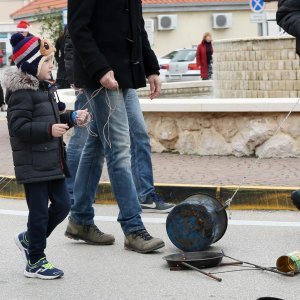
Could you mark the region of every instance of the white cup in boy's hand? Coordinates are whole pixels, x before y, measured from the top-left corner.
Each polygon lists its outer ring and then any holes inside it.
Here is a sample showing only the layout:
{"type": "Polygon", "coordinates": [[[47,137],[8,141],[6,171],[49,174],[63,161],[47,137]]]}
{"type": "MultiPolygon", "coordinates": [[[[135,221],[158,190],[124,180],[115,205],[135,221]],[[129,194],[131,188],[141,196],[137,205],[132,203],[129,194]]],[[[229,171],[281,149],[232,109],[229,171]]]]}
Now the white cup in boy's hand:
{"type": "Polygon", "coordinates": [[[52,136],[58,138],[63,136],[69,128],[70,127],[66,124],[56,124],[52,125],[52,136]]]}
{"type": "Polygon", "coordinates": [[[87,109],[83,110],[77,110],[76,121],[77,125],[81,126],[87,123],[89,118],[90,114],[87,109]]]}

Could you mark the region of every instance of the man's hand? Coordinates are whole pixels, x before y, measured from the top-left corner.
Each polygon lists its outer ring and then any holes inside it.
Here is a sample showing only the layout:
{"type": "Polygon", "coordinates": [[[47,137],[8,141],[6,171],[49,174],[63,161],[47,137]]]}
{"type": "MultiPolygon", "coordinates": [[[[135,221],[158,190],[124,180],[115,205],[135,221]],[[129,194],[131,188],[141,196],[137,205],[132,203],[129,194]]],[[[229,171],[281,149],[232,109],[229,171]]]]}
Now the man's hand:
{"type": "Polygon", "coordinates": [[[56,124],[52,125],[52,136],[58,138],[63,136],[69,128],[70,127],[66,124],[56,124]]]}
{"type": "Polygon", "coordinates": [[[84,109],[86,110],[77,110],[77,114],[76,119],[77,125],[81,126],[87,123],[88,119],[89,119],[90,113],[89,114],[88,109],[84,109]]]}
{"type": "Polygon", "coordinates": [[[161,91],[161,83],[158,75],[156,74],[148,76],[148,80],[150,85],[150,98],[151,100],[159,96],[161,91]]]}
{"type": "Polygon", "coordinates": [[[110,90],[114,90],[118,89],[119,86],[117,81],[115,80],[114,73],[113,71],[109,71],[100,79],[100,83],[103,87],[108,89],[110,90]]]}

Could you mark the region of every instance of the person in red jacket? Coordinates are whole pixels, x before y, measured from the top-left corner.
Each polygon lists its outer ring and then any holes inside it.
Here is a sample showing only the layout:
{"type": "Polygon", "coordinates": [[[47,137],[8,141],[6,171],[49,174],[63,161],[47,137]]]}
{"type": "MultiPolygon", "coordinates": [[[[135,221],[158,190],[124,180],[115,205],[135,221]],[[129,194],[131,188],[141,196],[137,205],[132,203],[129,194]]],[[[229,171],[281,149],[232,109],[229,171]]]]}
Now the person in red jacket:
{"type": "Polygon", "coordinates": [[[212,75],[212,58],[213,52],[212,41],[212,37],[211,35],[208,31],[204,36],[202,41],[198,46],[196,54],[196,61],[197,65],[200,69],[200,75],[203,80],[207,80],[211,79],[212,75]]]}

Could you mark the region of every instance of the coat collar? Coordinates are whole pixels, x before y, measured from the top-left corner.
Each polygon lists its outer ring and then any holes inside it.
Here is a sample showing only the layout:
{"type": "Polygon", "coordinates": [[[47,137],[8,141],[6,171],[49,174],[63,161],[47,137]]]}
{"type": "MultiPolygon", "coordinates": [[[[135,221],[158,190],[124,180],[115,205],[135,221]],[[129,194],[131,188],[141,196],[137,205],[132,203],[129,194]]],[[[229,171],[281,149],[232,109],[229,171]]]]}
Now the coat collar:
{"type": "Polygon", "coordinates": [[[4,87],[10,91],[13,92],[24,89],[27,90],[38,90],[39,88],[39,82],[37,78],[33,76],[23,72],[15,66],[11,66],[13,67],[9,67],[4,71],[2,80],[0,81],[2,82],[4,87]]]}

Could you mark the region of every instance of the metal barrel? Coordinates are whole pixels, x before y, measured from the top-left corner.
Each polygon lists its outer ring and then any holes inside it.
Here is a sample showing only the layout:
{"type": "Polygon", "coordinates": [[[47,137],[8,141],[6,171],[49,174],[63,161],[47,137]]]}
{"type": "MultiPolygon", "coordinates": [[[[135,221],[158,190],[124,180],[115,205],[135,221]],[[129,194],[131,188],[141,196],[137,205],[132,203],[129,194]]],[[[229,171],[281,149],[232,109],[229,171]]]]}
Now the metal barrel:
{"type": "Polygon", "coordinates": [[[285,255],[284,255],[278,258],[276,264],[278,271],[280,271],[286,273],[293,272],[295,273],[299,273],[300,271],[300,251],[295,251],[285,255]]]}
{"type": "Polygon", "coordinates": [[[226,231],[228,222],[227,214],[221,203],[213,197],[203,194],[198,194],[190,197],[176,206],[168,215],[166,223],[166,228],[170,241],[178,248],[186,252],[192,252],[205,250],[212,244],[222,238],[226,231]]]}

